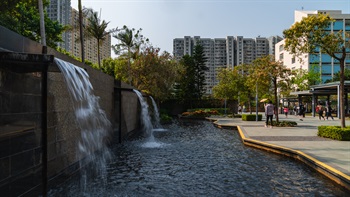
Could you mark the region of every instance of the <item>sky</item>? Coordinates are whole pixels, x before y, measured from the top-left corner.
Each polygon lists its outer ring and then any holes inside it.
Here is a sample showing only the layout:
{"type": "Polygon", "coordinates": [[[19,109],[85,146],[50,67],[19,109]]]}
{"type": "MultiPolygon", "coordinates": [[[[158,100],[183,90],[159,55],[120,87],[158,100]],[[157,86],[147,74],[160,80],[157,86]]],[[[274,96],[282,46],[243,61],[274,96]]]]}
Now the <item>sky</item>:
{"type": "MultiPolygon", "coordinates": [[[[126,26],[137,29],[142,28],[142,35],[149,39],[152,45],[161,49],[161,51],[173,52],[172,47],[173,38],[182,38],[185,36],[199,36],[202,38],[224,38],[227,36],[242,36],[247,38],[264,37],[268,37],[276,35],[283,36],[282,32],[294,23],[294,10],[341,10],[343,14],[350,14],[350,0],[81,0],[83,7],[91,8],[101,14],[101,19],[110,22],[107,29],[120,28],[126,26]]],[[[78,0],[71,0],[71,6],[76,9],[78,8],[78,0]]],[[[112,37],[112,44],[116,44],[117,40],[112,37]]]]}

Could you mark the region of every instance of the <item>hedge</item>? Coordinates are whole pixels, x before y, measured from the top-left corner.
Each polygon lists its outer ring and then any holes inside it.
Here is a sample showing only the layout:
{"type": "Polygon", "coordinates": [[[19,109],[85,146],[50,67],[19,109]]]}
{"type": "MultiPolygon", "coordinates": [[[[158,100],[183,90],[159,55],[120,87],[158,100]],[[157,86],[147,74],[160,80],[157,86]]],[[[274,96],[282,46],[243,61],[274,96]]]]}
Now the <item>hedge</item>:
{"type": "MultiPolygon", "coordinates": [[[[242,114],[242,120],[245,121],[256,121],[256,114],[242,114]]],[[[260,114],[258,114],[258,121],[261,121],[262,119],[262,115],[260,114]]]]}
{"type": "Polygon", "coordinates": [[[350,127],[346,127],[342,129],[340,126],[318,126],[318,131],[317,135],[321,137],[329,138],[342,141],[350,141],[350,127]]]}
{"type": "Polygon", "coordinates": [[[282,127],[292,127],[297,126],[297,123],[294,121],[280,121],[277,123],[274,119],[273,121],[273,126],[282,127]]]}

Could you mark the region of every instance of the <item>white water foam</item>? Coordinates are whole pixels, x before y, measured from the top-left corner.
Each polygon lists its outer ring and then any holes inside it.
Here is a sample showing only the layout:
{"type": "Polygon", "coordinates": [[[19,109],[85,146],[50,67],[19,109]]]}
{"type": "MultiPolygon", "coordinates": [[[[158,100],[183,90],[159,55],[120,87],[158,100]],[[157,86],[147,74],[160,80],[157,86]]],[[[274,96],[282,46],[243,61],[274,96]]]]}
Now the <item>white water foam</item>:
{"type": "Polygon", "coordinates": [[[99,97],[94,95],[92,85],[89,80],[89,75],[85,70],[70,63],[57,58],[54,58],[56,64],[57,64],[63,75],[69,91],[75,112],[76,121],[81,131],[81,138],[78,145],[77,157],[80,162],[81,167],[82,167],[88,164],[91,169],[87,170],[81,169],[82,176],[81,181],[82,192],[86,194],[89,193],[89,188],[86,188],[87,182],[93,180],[95,176],[101,176],[105,182],[107,181],[106,174],[106,166],[107,162],[111,157],[111,153],[106,143],[112,130],[112,126],[105,113],[99,106],[99,97]]]}

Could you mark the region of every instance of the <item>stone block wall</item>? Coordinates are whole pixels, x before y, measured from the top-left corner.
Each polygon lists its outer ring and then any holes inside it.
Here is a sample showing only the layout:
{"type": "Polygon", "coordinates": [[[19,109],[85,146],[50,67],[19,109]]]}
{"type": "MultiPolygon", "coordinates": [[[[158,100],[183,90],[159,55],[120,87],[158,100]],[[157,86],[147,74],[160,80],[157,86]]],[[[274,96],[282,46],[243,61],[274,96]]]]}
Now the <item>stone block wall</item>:
{"type": "MultiPolygon", "coordinates": [[[[41,138],[42,132],[41,123],[41,73],[16,73],[3,69],[0,62],[0,179],[0,194],[7,196],[17,196],[41,191],[42,183],[42,145],[41,138]]],[[[54,185],[59,181],[66,179],[79,169],[79,160],[77,156],[77,146],[81,136],[80,130],[75,121],[75,116],[67,88],[62,75],[55,66],[50,64],[47,83],[48,87],[47,108],[47,143],[48,167],[47,171],[49,186],[54,185]]],[[[115,82],[114,78],[53,50],[48,47],[48,53],[85,69],[90,76],[90,80],[94,88],[94,94],[100,98],[99,103],[114,127],[112,135],[116,136],[120,134],[123,138],[129,133],[139,128],[139,107],[137,95],[131,91],[124,91],[119,95],[115,93],[115,82]],[[122,108],[114,106],[122,102],[122,108]],[[116,114],[122,114],[118,118],[116,114]]],[[[42,54],[42,48],[40,44],[12,32],[5,28],[0,26],[0,51],[8,51],[33,54],[42,54]]],[[[120,87],[128,86],[120,83],[120,87]]]]}
{"type": "Polygon", "coordinates": [[[26,192],[31,188],[37,188],[41,183],[41,121],[41,91],[40,86],[41,82],[41,78],[34,73],[17,73],[5,70],[0,68],[0,167],[0,190],[2,195],[7,196],[17,196],[26,192]]]}

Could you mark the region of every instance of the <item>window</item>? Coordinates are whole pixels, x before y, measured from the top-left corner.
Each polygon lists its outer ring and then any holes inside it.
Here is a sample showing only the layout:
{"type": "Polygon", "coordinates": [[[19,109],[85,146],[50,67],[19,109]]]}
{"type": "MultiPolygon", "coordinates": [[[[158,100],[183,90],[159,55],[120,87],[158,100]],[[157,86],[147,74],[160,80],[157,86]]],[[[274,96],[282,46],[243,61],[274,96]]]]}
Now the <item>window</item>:
{"type": "Polygon", "coordinates": [[[332,72],[332,66],[328,64],[324,64],[323,66],[322,64],[322,74],[331,74],[332,72]]]}
{"type": "Polygon", "coordinates": [[[284,56],[284,54],[282,52],[279,56],[279,60],[283,60],[284,56]]]}
{"type": "Polygon", "coordinates": [[[350,19],[346,19],[345,22],[345,29],[346,31],[350,31],[350,19]]]}
{"type": "Polygon", "coordinates": [[[283,44],[279,46],[279,50],[280,52],[284,50],[284,45],[283,44]]]}
{"type": "Polygon", "coordinates": [[[322,62],[325,63],[330,63],[332,58],[330,58],[332,57],[327,54],[322,54],[321,57],[322,62]]]}
{"type": "Polygon", "coordinates": [[[338,31],[343,29],[343,23],[344,25],[343,20],[336,20],[333,24],[333,30],[338,31]]]}

